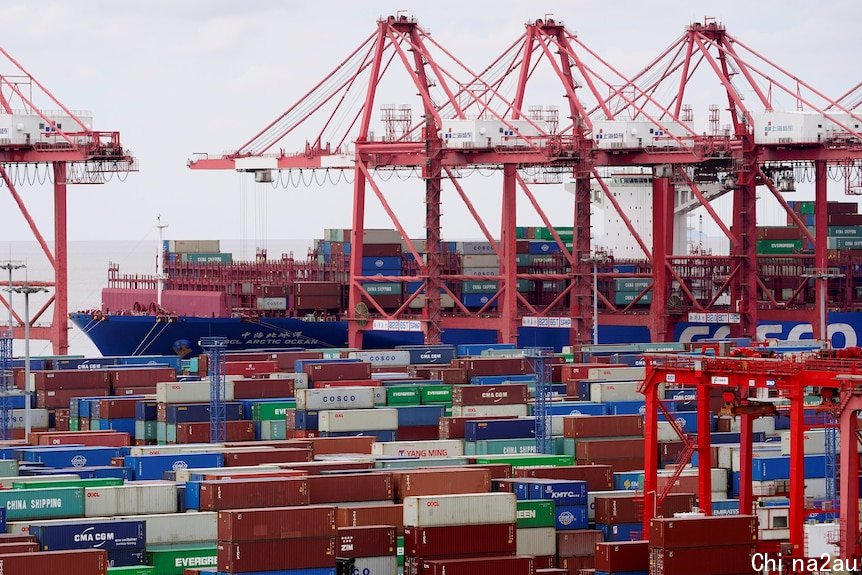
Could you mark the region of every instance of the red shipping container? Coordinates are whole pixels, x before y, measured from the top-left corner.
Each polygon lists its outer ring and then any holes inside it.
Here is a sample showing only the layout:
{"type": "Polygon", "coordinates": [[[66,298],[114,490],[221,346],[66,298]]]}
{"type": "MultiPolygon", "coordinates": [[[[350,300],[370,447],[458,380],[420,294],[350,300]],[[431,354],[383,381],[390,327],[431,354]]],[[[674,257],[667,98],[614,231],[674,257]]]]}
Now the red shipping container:
{"type": "Polygon", "coordinates": [[[97,370],[82,369],[74,370],[36,371],[32,373],[34,380],[35,391],[48,389],[57,390],[80,389],[90,389],[110,386],[109,372],[105,370],[97,370]]]}
{"type": "Polygon", "coordinates": [[[575,382],[581,380],[589,379],[589,369],[600,367],[595,363],[573,363],[573,364],[564,364],[561,369],[563,382],[575,382]]]}
{"type": "Polygon", "coordinates": [[[264,449],[257,451],[246,451],[226,452],[224,455],[224,465],[228,467],[251,466],[272,463],[306,462],[312,460],[312,455],[310,447],[304,448],[292,448],[264,449]]]}
{"type": "Polygon", "coordinates": [[[322,381],[359,380],[367,380],[371,379],[371,364],[366,362],[337,362],[335,363],[329,363],[309,364],[304,366],[304,372],[308,375],[310,383],[322,381]]]}
{"type": "Polygon", "coordinates": [[[69,409],[56,409],[55,412],[55,429],[58,431],[68,431],[70,427],[70,422],[71,418],[69,409]]]}
{"type": "Polygon", "coordinates": [[[649,567],[651,575],[688,575],[692,573],[692,567],[696,565],[696,573],[704,575],[731,575],[743,573],[753,573],[752,564],[752,557],[756,550],[754,546],[750,544],[735,546],[714,546],[694,548],[649,548],[649,567]]]}
{"type": "Polygon", "coordinates": [[[391,474],[393,478],[395,501],[401,501],[410,496],[481,493],[490,491],[490,472],[486,469],[478,469],[458,468],[456,469],[434,469],[395,471],[391,474]]]}
{"type": "Polygon", "coordinates": [[[469,377],[476,376],[524,375],[532,372],[532,368],[526,360],[522,358],[502,358],[495,357],[491,358],[461,358],[453,361],[453,367],[459,367],[467,370],[469,377]]]}
{"type": "Polygon", "coordinates": [[[286,372],[295,372],[295,361],[300,360],[323,359],[323,352],[307,351],[284,351],[274,353],[271,359],[277,361],[279,367],[279,371],[286,372]]]}
{"type": "Polygon", "coordinates": [[[376,438],[369,436],[356,436],[349,437],[314,438],[310,440],[314,456],[345,453],[358,454],[371,454],[371,445],[376,442],[376,438]]]}
{"type": "Polygon", "coordinates": [[[312,537],[331,537],[336,535],[336,508],[329,506],[307,506],[305,507],[287,507],[264,509],[244,509],[236,511],[221,511],[218,515],[218,541],[237,542],[280,539],[300,539],[312,537]]]}
{"type": "Polygon", "coordinates": [[[297,470],[305,472],[310,476],[320,475],[324,471],[343,471],[368,470],[373,468],[373,463],[369,462],[326,461],[313,461],[309,462],[298,462],[294,463],[272,464],[281,468],[297,470]]]}
{"type": "Polygon", "coordinates": [[[468,466],[467,469],[483,469],[489,471],[489,476],[492,481],[496,479],[504,479],[513,477],[513,469],[511,464],[500,463],[498,464],[484,464],[478,465],[474,463],[468,466]]]}
{"type": "Polygon", "coordinates": [[[642,456],[617,458],[615,457],[600,457],[596,456],[590,459],[577,459],[575,464],[582,465],[606,465],[611,467],[614,472],[618,472],[640,470],[644,468],[644,457],[642,456]]]}
{"type": "MultiPolygon", "coordinates": [[[[629,542],[608,542],[596,544],[595,557],[595,570],[600,571],[614,572],[637,571],[645,571],[649,569],[649,541],[631,541],[629,542]]],[[[692,568],[693,564],[688,567],[692,568]]]]}
{"type": "Polygon", "coordinates": [[[271,507],[282,507],[309,504],[308,485],[306,478],[264,478],[260,479],[233,479],[202,482],[200,486],[200,509],[214,511],[232,509],[271,507]]]}
{"type": "Polygon", "coordinates": [[[243,379],[234,381],[234,400],[294,397],[295,393],[294,387],[296,383],[291,379],[268,379],[243,379]]]}
{"type": "Polygon", "coordinates": [[[231,478],[244,479],[286,478],[293,477],[306,477],[305,472],[293,470],[284,470],[259,472],[251,471],[238,471],[234,473],[226,470],[224,472],[218,473],[207,473],[203,475],[203,481],[215,481],[231,479],[231,478]]]}
{"type": "Polygon", "coordinates": [[[135,398],[130,399],[110,399],[100,400],[98,404],[99,418],[103,419],[136,418],[136,404],[139,400],[135,398]]]}
{"type": "Polygon", "coordinates": [[[396,527],[388,525],[379,525],[375,526],[345,527],[337,529],[337,541],[336,552],[338,557],[352,558],[369,557],[378,557],[396,554],[397,545],[396,536],[396,527]]]}
{"type": "Polygon", "coordinates": [[[588,491],[601,491],[613,489],[613,469],[611,465],[588,465],[562,466],[558,467],[546,466],[516,468],[514,472],[516,477],[524,477],[587,481],[588,491]]]}
{"type": "Polygon", "coordinates": [[[401,306],[403,302],[403,297],[400,295],[377,295],[373,298],[381,308],[386,309],[395,309],[401,306]]]}
{"type": "Polygon", "coordinates": [[[563,416],[563,423],[564,438],[598,438],[644,436],[644,418],[640,415],[610,415],[608,416],[563,416]]]}
{"type": "Polygon", "coordinates": [[[518,556],[516,557],[489,557],[481,558],[423,561],[423,575],[534,575],[535,570],[534,557],[518,556]]]}
{"type": "Polygon", "coordinates": [[[4,555],[22,553],[34,553],[39,551],[39,545],[34,542],[4,542],[0,541],[0,555],[4,555]]]}
{"type": "MultiPolygon", "coordinates": [[[[318,430],[300,430],[292,429],[288,426],[286,430],[286,437],[289,439],[303,439],[316,438],[320,435],[318,430]]],[[[288,421],[289,424],[289,418],[288,421]]]]}
{"type": "Polygon", "coordinates": [[[83,550],[48,551],[32,553],[11,554],[0,556],[0,573],[7,575],[56,575],[60,574],[89,575],[106,575],[108,566],[107,552],[103,550],[89,549],[83,550]]]}
{"type": "Polygon", "coordinates": [[[364,474],[326,475],[308,476],[309,503],[316,504],[338,502],[363,501],[392,500],[392,475],[388,473],[368,473],[364,474]]]}
{"type": "Polygon", "coordinates": [[[36,391],[36,403],[38,408],[68,408],[71,400],[77,397],[100,397],[109,395],[109,387],[105,385],[99,388],[69,389],[44,389],[36,391]]]}
{"type": "Polygon", "coordinates": [[[130,438],[128,433],[113,431],[66,431],[64,432],[57,431],[53,432],[47,432],[31,433],[29,442],[33,445],[65,445],[72,444],[90,446],[115,447],[124,447],[130,445],[130,438]]]}
{"type": "Polygon", "coordinates": [[[382,525],[393,525],[399,534],[403,534],[404,530],[403,523],[403,507],[400,503],[393,505],[367,505],[351,507],[338,507],[336,513],[336,523],[338,527],[348,527],[382,525]]]}
{"type": "Polygon", "coordinates": [[[139,395],[156,394],[156,386],[129,387],[115,386],[112,393],[116,396],[139,395]]]}
{"type": "Polygon", "coordinates": [[[273,361],[245,362],[231,362],[229,361],[225,363],[225,375],[239,375],[245,377],[250,377],[256,374],[266,374],[278,372],[278,366],[277,362],[273,361]]]}
{"type": "Polygon", "coordinates": [[[595,566],[595,559],[594,555],[590,555],[586,556],[558,557],[558,565],[572,575],[580,575],[581,570],[594,570],[595,566]]]}
{"type": "Polygon", "coordinates": [[[431,558],[462,555],[481,554],[514,555],[516,548],[516,536],[517,530],[515,524],[486,524],[482,525],[470,525],[420,528],[407,526],[404,531],[404,556],[431,558]]]}
{"type": "MultiPolygon", "coordinates": [[[[643,509],[643,496],[632,493],[631,495],[595,496],[595,523],[613,524],[624,523],[637,523],[642,521],[643,509]]],[[[670,494],[665,498],[657,514],[662,517],[673,517],[675,513],[691,512],[695,504],[695,494],[670,494]]]]}
{"type": "Polygon", "coordinates": [[[594,458],[613,459],[617,459],[643,457],[644,453],[644,439],[628,438],[626,439],[597,439],[595,440],[585,439],[577,441],[575,447],[575,455],[578,460],[582,460],[589,461],[594,458]]]}
{"type": "Polygon", "coordinates": [[[469,384],[469,379],[466,370],[462,368],[418,367],[414,367],[409,370],[414,376],[423,379],[429,379],[440,380],[443,384],[450,385],[454,385],[469,384]]]}
{"type": "Polygon", "coordinates": [[[400,256],[402,252],[402,248],[401,244],[363,244],[362,249],[362,253],[363,257],[391,257],[400,256]]]}
{"type": "Polygon", "coordinates": [[[176,370],[168,367],[147,367],[145,368],[113,369],[109,371],[109,375],[112,386],[117,387],[145,387],[154,386],[160,382],[165,382],[176,381],[176,370]]]}
{"type": "Polygon", "coordinates": [[[678,519],[674,518],[657,518],[650,521],[650,541],[653,546],[669,548],[696,547],[732,545],[750,545],[757,540],[757,521],[754,516],[746,515],[732,516],[704,517],[678,519]]]}
{"type": "Polygon", "coordinates": [[[401,427],[396,430],[396,441],[410,441],[437,440],[439,437],[439,426],[419,426],[417,427],[401,427]]]}
{"type": "Polygon", "coordinates": [[[503,405],[522,404],[528,401],[528,391],[526,385],[518,384],[504,384],[500,385],[481,385],[455,386],[452,391],[452,399],[453,405],[503,405]]]}
{"type": "Polygon", "coordinates": [[[369,379],[364,379],[362,380],[346,380],[316,381],[314,387],[319,388],[353,387],[382,387],[382,381],[369,379]]]}
{"type": "Polygon", "coordinates": [[[557,556],[562,557],[588,556],[592,557],[595,554],[596,544],[603,542],[603,532],[596,530],[583,530],[557,531],[557,556]]]}
{"type": "Polygon", "coordinates": [[[316,296],[312,295],[298,295],[293,298],[293,307],[298,310],[334,309],[341,307],[341,295],[335,295],[316,296]]]}
{"type": "Polygon", "coordinates": [[[480,417],[472,416],[458,416],[456,417],[442,417],[439,421],[439,439],[463,439],[465,436],[465,426],[468,421],[483,421],[505,419],[513,419],[509,416],[494,416],[488,417],[484,416],[480,417]]]}
{"type": "MultiPolygon", "coordinates": [[[[231,362],[248,362],[271,361],[277,361],[277,354],[274,352],[247,352],[228,352],[226,355],[226,361],[231,362]]],[[[262,294],[266,297],[284,297],[284,295],[271,295],[262,294]]],[[[261,286],[262,288],[267,286],[261,286]]]]}
{"type": "Polygon", "coordinates": [[[317,281],[302,281],[293,283],[293,291],[295,295],[324,296],[341,295],[342,286],[339,282],[317,281]]]}
{"type": "Polygon", "coordinates": [[[549,556],[538,556],[534,557],[535,563],[536,573],[539,574],[547,573],[549,569],[552,573],[557,571],[556,566],[556,556],[553,555],[549,556]]]}
{"type": "Polygon", "coordinates": [[[237,543],[219,542],[217,556],[218,570],[233,573],[295,569],[304,569],[336,566],[336,537],[324,537],[322,538],[312,538],[250,541],[237,543]]]}
{"type": "MultiPolygon", "coordinates": [[[[193,423],[184,423],[176,425],[176,444],[199,443],[207,443],[210,438],[210,426],[209,422],[197,422],[193,423]]],[[[245,441],[254,439],[254,423],[251,421],[229,421],[225,422],[225,438],[230,441],[245,441]]]]}

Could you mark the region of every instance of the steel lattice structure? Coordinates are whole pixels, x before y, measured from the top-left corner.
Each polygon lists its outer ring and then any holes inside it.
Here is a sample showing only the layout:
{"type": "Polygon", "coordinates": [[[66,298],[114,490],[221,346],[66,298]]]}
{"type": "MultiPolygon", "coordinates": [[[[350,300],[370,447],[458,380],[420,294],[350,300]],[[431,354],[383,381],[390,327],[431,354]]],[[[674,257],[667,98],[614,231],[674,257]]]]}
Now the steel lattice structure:
{"type": "Polygon", "coordinates": [[[226,439],[226,408],[225,403],[226,399],[225,386],[226,379],[225,374],[225,354],[227,346],[227,338],[218,336],[204,337],[199,342],[200,346],[208,356],[208,374],[210,389],[210,404],[209,408],[210,438],[210,443],[223,443],[226,439]]]}

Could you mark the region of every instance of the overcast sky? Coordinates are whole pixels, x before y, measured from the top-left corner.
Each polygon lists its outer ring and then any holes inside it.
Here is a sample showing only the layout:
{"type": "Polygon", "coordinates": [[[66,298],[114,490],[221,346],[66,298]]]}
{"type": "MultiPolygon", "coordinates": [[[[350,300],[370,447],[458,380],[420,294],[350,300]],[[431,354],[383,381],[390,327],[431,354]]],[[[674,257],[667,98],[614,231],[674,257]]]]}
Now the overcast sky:
{"type": "MultiPolygon", "coordinates": [[[[427,1],[399,0],[396,4],[356,1],[197,0],[123,1],[110,0],[5,1],[2,45],[71,108],[93,110],[96,129],[121,131],[123,143],[138,157],[141,170],[123,183],[69,188],[69,235],[72,240],[140,239],[151,234],[156,214],[163,214],[172,238],[321,237],[323,227],[350,227],[350,186],[254,191],[254,184],[232,172],[190,172],[185,163],[194,153],[233,150],[285,109],[373,31],[377,17],[402,9],[409,10],[436,39],[477,70],[521,35],[525,21],[553,13],[590,46],[627,74],[634,73],[681,34],[685,25],[706,15],[718,17],[734,35],[836,98],[862,79],[862,48],[858,34],[862,5],[858,0],[797,1],[725,0],[714,2],[645,1],[427,1]],[[268,214],[255,216],[265,203],[268,214]]],[[[410,233],[418,235],[422,222],[420,183],[402,184],[394,204],[403,211],[410,233]]],[[[26,227],[5,191],[0,190],[0,241],[31,239],[26,227]]],[[[50,190],[25,186],[20,189],[37,220],[50,230],[50,190]]],[[[453,207],[444,223],[450,237],[479,236],[453,207]]],[[[570,200],[557,188],[544,192],[553,213],[566,213],[570,200]]],[[[490,191],[477,199],[492,216],[496,202],[490,191]]],[[[391,227],[378,209],[369,218],[369,226],[391,227]]],[[[521,223],[537,224],[536,216],[525,216],[521,223]]]]}

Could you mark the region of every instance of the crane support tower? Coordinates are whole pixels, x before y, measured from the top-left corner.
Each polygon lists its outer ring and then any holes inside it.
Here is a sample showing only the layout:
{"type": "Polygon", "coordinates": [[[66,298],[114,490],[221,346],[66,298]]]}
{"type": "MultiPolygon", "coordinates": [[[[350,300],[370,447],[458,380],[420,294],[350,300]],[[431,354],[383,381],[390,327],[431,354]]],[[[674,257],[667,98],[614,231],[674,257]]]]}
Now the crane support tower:
{"type": "Polygon", "coordinates": [[[218,336],[209,336],[201,339],[199,345],[208,356],[208,375],[210,387],[210,443],[222,443],[226,439],[225,372],[225,354],[227,347],[227,338],[218,336]]]}
{"type": "Polygon", "coordinates": [[[552,356],[544,354],[540,351],[532,355],[526,356],[532,365],[536,378],[536,383],[534,395],[533,412],[535,423],[534,433],[535,437],[536,453],[553,454],[553,415],[551,410],[552,392],[552,356]]]}
{"type": "Polygon", "coordinates": [[[12,361],[12,349],[13,339],[11,329],[0,328],[0,440],[7,440],[12,439],[10,432],[13,426],[11,419],[12,414],[10,410],[10,392],[15,389],[13,380],[12,361]]]}

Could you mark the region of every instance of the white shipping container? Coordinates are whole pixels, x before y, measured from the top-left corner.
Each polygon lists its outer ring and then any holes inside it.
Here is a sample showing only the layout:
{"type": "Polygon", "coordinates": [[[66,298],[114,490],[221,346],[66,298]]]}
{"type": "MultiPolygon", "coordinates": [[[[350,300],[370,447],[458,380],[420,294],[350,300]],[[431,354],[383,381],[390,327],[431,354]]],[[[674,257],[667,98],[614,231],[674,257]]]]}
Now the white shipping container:
{"type": "Polygon", "coordinates": [[[224,448],[224,444],[213,444],[199,443],[197,444],[182,444],[151,446],[133,446],[129,448],[130,451],[129,456],[160,455],[194,452],[204,448],[208,451],[220,451],[224,448]]]}
{"type": "Polygon", "coordinates": [[[470,255],[493,254],[497,258],[496,253],[490,243],[486,241],[465,241],[456,243],[456,250],[457,251],[464,255],[470,255]]]}
{"type": "MultiPolygon", "coordinates": [[[[773,416],[768,416],[764,417],[760,417],[753,420],[752,424],[753,432],[762,432],[768,435],[774,435],[776,431],[775,426],[775,420],[773,416]]],[[[731,432],[738,433],[740,432],[740,426],[741,418],[731,418],[731,432]]]]}
{"type": "Polygon", "coordinates": [[[596,382],[590,384],[590,401],[596,403],[623,401],[640,401],[645,398],[639,391],[640,382],[626,381],[615,381],[613,382],[596,382]]]}
{"type": "Polygon", "coordinates": [[[333,432],[343,432],[389,430],[396,430],[398,426],[398,414],[396,409],[358,409],[354,410],[327,410],[319,412],[318,427],[320,431],[333,432]]]}
{"type": "MultiPolygon", "coordinates": [[[[826,434],[824,429],[812,429],[804,432],[804,453],[808,455],[825,454],[825,449],[826,434]]],[[[790,441],[791,433],[789,430],[780,432],[781,442],[781,455],[790,455],[790,441]]],[[[862,454],[862,446],[857,441],[857,451],[862,454]]],[[[840,441],[837,449],[840,451],[840,441]]]]}
{"type": "Polygon", "coordinates": [[[151,483],[129,483],[119,486],[85,488],[85,517],[91,517],[169,513],[177,513],[177,485],[172,482],[155,482],[151,483]]]}
{"type": "Polygon", "coordinates": [[[283,310],[287,309],[287,297],[257,297],[257,308],[261,310],[283,310]]]}
{"type": "Polygon", "coordinates": [[[295,389],[304,389],[308,388],[308,375],[304,373],[279,372],[275,373],[266,374],[268,379],[288,379],[293,380],[295,389]]]}
{"type": "Polygon", "coordinates": [[[811,143],[817,143],[830,140],[838,133],[847,132],[830,119],[816,112],[786,111],[774,111],[753,115],[753,131],[756,144],[811,143]]]}
{"type": "Polygon", "coordinates": [[[372,455],[380,456],[415,457],[421,458],[440,457],[459,457],[464,455],[464,443],[460,440],[427,440],[425,441],[410,441],[378,442],[372,443],[372,455]]]}
{"type": "MultiPolygon", "coordinates": [[[[425,293],[417,295],[413,300],[410,301],[409,307],[412,309],[419,309],[424,307],[426,298],[425,293]]],[[[454,299],[449,294],[445,293],[440,295],[441,308],[452,308],[455,306],[454,299]]]]}
{"type": "MultiPolygon", "coordinates": [[[[205,474],[223,472],[227,468],[222,467],[218,468],[194,468],[178,469],[175,471],[176,475],[175,483],[185,483],[189,481],[192,474],[205,474]]],[[[243,466],[231,467],[230,470],[236,473],[256,472],[260,473],[277,471],[281,468],[274,464],[269,465],[249,466],[243,466]]]]}
{"type": "Polygon", "coordinates": [[[692,146],[691,135],[682,124],[666,120],[661,122],[661,127],[650,121],[635,121],[628,119],[620,120],[593,120],[592,136],[596,146],[601,149],[624,148],[641,148],[649,146],[674,147],[673,148],[692,146]],[[671,134],[681,139],[681,143],[672,138],[671,134]]]}
{"type": "MultiPolygon", "coordinates": [[[[761,457],[780,457],[780,445],[776,444],[761,444],[754,444],[753,455],[754,458],[761,457]]],[[[739,446],[735,446],[731,454],[732,462],[731,471],[740,471],[740,453],[739,446]]]]}
{"type": "MultiPolygon", "coordinates": [[[[156,384],[156,398],[159,403],[183,403],[206,402],[210,401],[210,382],[163,382],[156,384]]],[[[224,390],[223,399],[227,401],[232,401],[234,397],[234,385],[232,381],[226,381],[224,390]]]]}
{"type": "MultiPolygon", "coordinates": [[[[397,230],[387,229],[365,229],[363,233],[363,244],[400,244],[402,239],[399,232],[397,230]]],[[[347,239],[344,241],[352,241],[351,239],[347,239]]]]}
{"type": "Polygon", "coordinates": [[[498,267],[462,267],[462,275],[469,276],[491,277],[500,275],[500,271],[498,267]]]}
{"type": "Polygon", "coordinates": [[[430,496],[407,497],[403,503],[404,525],[410,527],[423,527],[469,525],[496,523],[516,523],[516,498],[514,493],[484,493],[478,494],[430,496]]]}
{"type": "Polygon", "coordinates": [[[387,555],[389,556],[355,558],[353,564],[353,569],[352,573],[363,575],[397,575],[398,571],[398,557],[395,555],[387,555]]]}
{"type": "Polygon", "coordinates": [[[618,367],[614,368],[599,367],[588,369],[588,379],[592,380],[613,381],[642,381],[645,377],[645,367],[618,367]]]}
{"type": "Polygon", "coordinates": [[[406,350],[378,350],[376,351],[355,351],[349,352],[348,357],[351,359],[358,359],[364,362],[369,363],[373,366],[406,366],[410,365],[410,353],[406,350]]]}
{"type": "Polygon", "coordinates": [[[495,254],[480,254],[462,255],[462,267],[467,268],[492,268],[499,269],[499,257],[495,254]]]}
{"type": "Polygon", "coordinates": [[[818,558],[823,556],[838,557],[840,552],[835,535],[837,535],[840,528],[837,523],[821,523],[817,524],[807,523],[803,526],[804,531],[805,551],[804,557],[818,558]]]}
{"type": "Polygon", "coordinates": [[[516,550],[516,555],[547,556],[551,556],[556,555],[556,531],[553,527],[545,528],[517,529],[516,550]]]}
{"type": "MultiPolygon", "coordinates": [[[[31,429],[47,429],[49,426],[49,415],[47,409],[37,408],[31,408],[31,429]]],[[[25,409],[11,409],[8,416],[9,427],[13,429],[25,429],[25,409]]]]}
{"type": "Polygon", "coordinates": [[[373,409],[375,405],[374,387],[347,387],[300,389],[295,391],[296,409],[313,411],[328,410],[373,409]]]}
{"type": "Polygon", "coordinates": [[[463,406],[452,406],[452,415],[458,417],[468,416],[487,417],[501,416],[524,417],[528,416],[528,408],[526,404],[514,404],[510,405],[481,405],[475,406],[471,405],[463,406]]]}
{"type": "Polygon", "coordinates": [[[541,143],[535,138],[541,135],[534,125],[541,126],[543,130],[546,128],[543,122],[507,119],[505,123],[496,119],[444,119],[440,131],[444,147],[461,149],[526,146],[541,143]]]}

